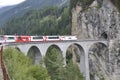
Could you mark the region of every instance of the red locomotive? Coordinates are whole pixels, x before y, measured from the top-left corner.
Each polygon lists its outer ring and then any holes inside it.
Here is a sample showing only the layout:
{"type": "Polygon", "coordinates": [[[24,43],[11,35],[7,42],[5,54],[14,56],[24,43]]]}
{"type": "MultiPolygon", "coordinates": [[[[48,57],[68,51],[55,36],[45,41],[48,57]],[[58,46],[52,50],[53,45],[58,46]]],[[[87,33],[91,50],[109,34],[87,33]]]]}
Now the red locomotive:
{"type": "Polygon", "coordinates": [[[14,41],[19,42],[31,42],[31,36],[15,36],[16,38],[16,40],[14,41]]]}

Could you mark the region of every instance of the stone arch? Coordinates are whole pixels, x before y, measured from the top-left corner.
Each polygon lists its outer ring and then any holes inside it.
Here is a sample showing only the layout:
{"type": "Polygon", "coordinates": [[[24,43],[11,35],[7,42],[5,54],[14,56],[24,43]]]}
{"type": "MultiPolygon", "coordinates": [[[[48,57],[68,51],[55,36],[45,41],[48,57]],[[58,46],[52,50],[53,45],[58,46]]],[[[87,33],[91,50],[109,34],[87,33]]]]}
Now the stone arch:
{"type": "Polygon", "coordinates": [[[46,51],[45,56],[47,52],[50,47],[54,47],[55,48],[59,51],[60,51],[61,55],[62,54],[62,50],[61,49],[58,45],[54,44],[53,44],[49,46],[46,51]]]}
{"type": "MultiPolygon", "coordinates": [[[[67,58],[67,52],[70,46],[71,47],[73,47],[73,53],[72,55],[75,54],[74,56],[76,57],[76,61],[78,61],[77,63],[80,68],[80,70],[83,74],[84,73],[85,76],[85,53],[84,49],[80,44],[74,43],[72,44],[70,44],[67,49],[66,52],[66,58],[67,58]],[[76,48],[76,49],[75,50],[75,48],[76,48]],[[74,51],[75,51],[75,52],[74,53],[74,51]],[[79,59],[80,60],[78,60],[78,59],[79,59]]],[[[71,48],[71,49],[72,49],[72,48],[71,48]]],[[[67,59],[66,59],[66,60],[67,60],[67,59]]]]}
{"type": "Polygon", "coordinates": [[[93,79],[97,78],[101,80],[107,78],[104,76],[108,76],[106,74],[106,71],[110,71],[108,70],[109,68],[108,64],[109,66],[109,57],[108,46],[105,44],[101,42],[97,42],[95,43],[94,44],[90,46],[89,50],[88,54],[89,53],[88,55],[89,63],[90,80],[95,80],[93,79]]]}
{"type": "Polygon", "coordinates": [[[42,60],[42,56],[40,51],[38,47],[34,46],[32,46],[28,51],[27,56],[31,58],[32,59],[34,64],[39,64],[42,60]]]}
{"type": "MultiPolygon", "coordinates": [[[[63,57],[61,48],[57,45],[53,44],[51,45],[47,48],[44,60],[45,63],[43,64],[47,67],[50,67],[48,65],[50,64],[54,64],[54,61],[55,63],[58,59],[57,60],[58,57],[56,57],[58,53],[59,59],[61,64],[61,61],[63,65],[63,57]],[[57,52],[54,53],[50,52],[53,51],[52,50],[57,52]],[[50,63],[48,64],[48,63],[50,59],[50,63]],[[56,58],[51,58],[54,57],[56,58]],[[56,55],[56,53],[57,53],[57,54],[56,55]],[[52,55],[54,56],[51,56],[52,55]],[[53,61],[53,59],[54,59],[54,60],[53,61]]],[[[58,64],[59,64],[59,63],[58,62],[58,64]]]]}

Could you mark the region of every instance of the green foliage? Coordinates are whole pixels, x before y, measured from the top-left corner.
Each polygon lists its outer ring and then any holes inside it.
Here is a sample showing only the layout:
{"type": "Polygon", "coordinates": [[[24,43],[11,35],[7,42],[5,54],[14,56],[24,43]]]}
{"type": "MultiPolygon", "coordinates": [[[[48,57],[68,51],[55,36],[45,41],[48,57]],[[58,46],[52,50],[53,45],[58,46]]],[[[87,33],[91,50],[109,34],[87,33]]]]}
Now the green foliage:
{"type": "Polygon", "coordinates": [[[90,73],[90,80],[94,80],[95,75],[92,73],[90,73]]]}
{"type": "Polygon", "coordinates": [[[4,34],[4,33],[2,29],[0,29],[0,35],[4,34]]]}
{"type": "Polygon", "coordinates": [[[28,75],[33,76],[34,79],[39,80],[50,80],[50,77],[49,77],[46,69],[44,67],[43,69],[41,65],[36,65],[34,66],[30,66],[29,71],[27,73],[28,75]]]}
{"type": "Polygon", "coordinates": [[[4,60],[6,64],[7,68],[11,78],[11,80],[50,80],[50,78],[47,73],[47,70],[46,69],[41,67],[41,65],[35,66],[34,67],[31,61],[28,57],[24,56],[24,54],[12,48],[7,48],[9,49],[4,50],[3,55],[4,60]],[[33,73],[37,73],[35,74],[31,74],[33,73]],[[30,73],[31,71],[32,73],[30,73]]]}
{"type": "Polygon", "coordinates": [[[17,80],[15,79],[19,80],[17,79],[21,80],[25,80],[25,76],[26,77],[28,76],[24,75],[27,71],[28,70],[27,67],[32,64],[29,62],[29,59],[24,57],[24,55],[23,55],[19,52],[11,48],[6,50],[5,50],[3,54],[3,57],[7,66],[8,70],[10,74],[11,79],[14,80],[14,79],[17,80]],[[19,54],[16,54],[17,53],[19,54]]]}
{"type": "Polygon", "coordinates": [[[51,35],[70,34],[71,32],[70,16],[69,13],[69,7],[57,8],[59,7],[45,7],[47,8],[34,10],[29,11],[25,14],[22,16],[17,18],[17,17],[14,18],[8,21],[2,28],[2,29],[4,32],[4,34],[18,34],[23,35],[21,34],[32,35],[51,35]]]}
{"type": "Polygon", "coordinates": [[[68,50],[66,56],[66,58],[67,62],[66,60],[67,63],[65,75],[66,75],[65,80],[85,80],[85,79],[81,73],[80,74],[80,70],[77,64],[73,63],[72,56],[73,58],[71,51],[68,50]]]}
{"type": "Polygon", "coordinates": [[[9,49],[4,50],[3,57],[7,67],[9,73],[11,78],[11,80],[50,80],[51,77],[51,80],[84,80],[84,78],[82,74],[80,72],[78,66],[72,63],[71,60],[64,68],[63,60],[62,56],[59,50],[55,48],[51,47],[48,49],[48,53],[47,53],[45,58],[46,66],[47,70],[40,65],[33,65],[31,60],[27,57],[23,55],[24,54],[12,48],[7,48],[9,49]],[[47,71],[48,69],[48,73],[47,71]]]}
{"type": "Polygon", "coordinates": [[[68,50],[66,54],[66,62],[67,64],[71,62],[69,61],[71,61],[73,56],[71,52],[71,51],[68,50]]]}
{"type": "Polygon", "coordinates": [[[52,46],[52,47],[49,48],[46,55],[45,59],[45,63],[48,70],[49,75],[51,76],[51,80],[63,80],[63,75],[64,77],[63,72],[63,61],[61,53],[57,50],[59,49],[57,49],[52,46]]]}
{"type": "Polygon", "coordinates": [[[120,0],[111,0],[111,1],[118,9],[120,12],[120,0]]]}
{"type": "MultiPolygon", "coordinates": [[[[51,46],[48,50],[48,51],[45,58],[46,67],[47,67],[49,75],[51,76],[51,80],[85,80],[85,79],[82,74],[81,74],[79,69],[77,65],[75,63],[74,65],[72,61],[68,61],[70,62],[64,67],[62,66],[64,66],[63,61],[63,59],[60,53],[56,48],[52,47],[51,46]]],[[[67,56],[70,58],[71,58],[71,56],[67,56]]]]}
{"type": "Polygon", "coordinates": [[[66,79],[64,80],[85,80],[85,77],[84,79],[83,74],[81,74],[78,66],[76,65],[78,64],[74,64],[72,61],[72,60],[67,64],[66,68],[66,72],[65,76],[66,74],[66,79]]]}

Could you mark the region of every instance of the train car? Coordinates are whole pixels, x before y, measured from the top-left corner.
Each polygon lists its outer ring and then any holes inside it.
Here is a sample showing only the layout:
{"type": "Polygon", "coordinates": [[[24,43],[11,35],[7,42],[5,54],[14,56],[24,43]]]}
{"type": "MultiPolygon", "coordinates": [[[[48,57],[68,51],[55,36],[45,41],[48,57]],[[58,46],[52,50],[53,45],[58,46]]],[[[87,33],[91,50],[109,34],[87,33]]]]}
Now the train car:
{"type": "Polygon", "coordinates": [[[5,35],[4,38],[5,38],[5,42],[9,42],[7,43],[11,42],[15,42],[16,38],[14,35],[5,35]]]}
{"type": "Polygon", "coordinates": [[[45,41],[62,41],[61,37],[59,36],[43,36],[45,37],[45,41]]]}
{"type": "Polygon", "coordinates": [[[17,44],[19,42],[31,42],[31,36],[16,36],[16,40],[17,44]]]}
{"type": "Polygon", "coordinates": [[[75,36],[61,36],[61,39],[64,41],[76,41],[77,39],[77,37],[75,36]]]}
{"type": "Polygon", "coordinates": [[[45,41],[45,37],[43,36],[31,36],[31,42],[35,42],[36,40],[36,42],[41,41],[45,41]]]}
{"type": "Polygon", "coordinates": [[[13,35],[0,35],[0,43],[14,43],[16,39],[17,38],[13,35]]]}

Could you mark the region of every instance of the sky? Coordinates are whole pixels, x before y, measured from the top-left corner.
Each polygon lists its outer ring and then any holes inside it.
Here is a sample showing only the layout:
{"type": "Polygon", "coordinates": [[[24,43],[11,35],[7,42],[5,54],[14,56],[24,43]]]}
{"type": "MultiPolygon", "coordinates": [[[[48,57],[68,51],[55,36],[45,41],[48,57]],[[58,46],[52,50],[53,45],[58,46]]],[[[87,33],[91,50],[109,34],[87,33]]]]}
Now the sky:
{"type": "Polygon", "coordinates": [[[2,7],[14,5],[18,4],[26,0],[0,0],[0,9],[2,7]]]}

